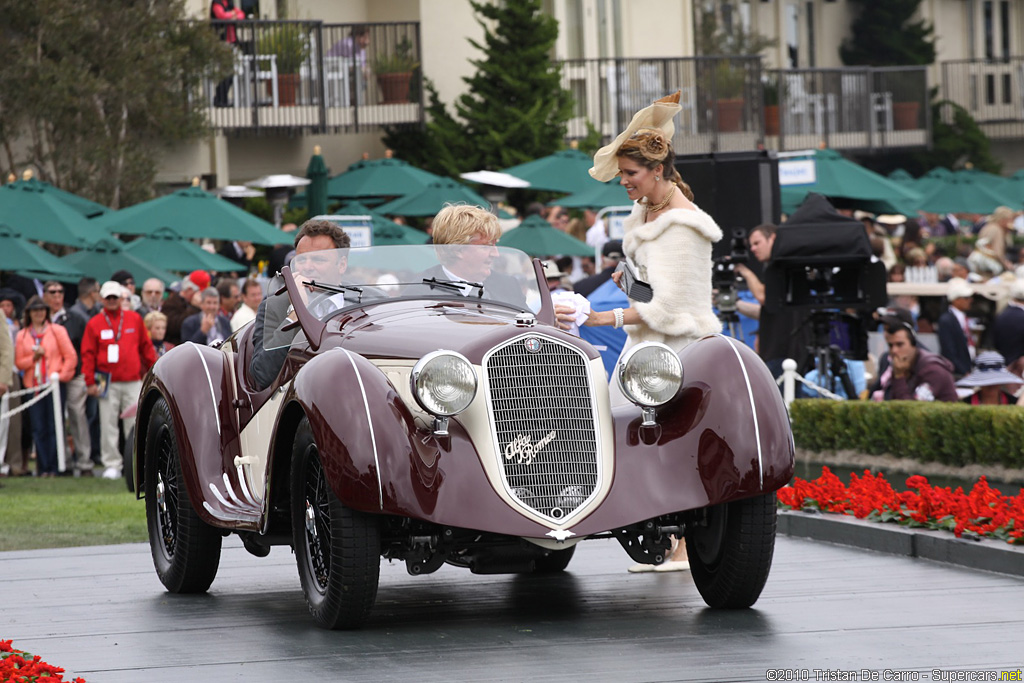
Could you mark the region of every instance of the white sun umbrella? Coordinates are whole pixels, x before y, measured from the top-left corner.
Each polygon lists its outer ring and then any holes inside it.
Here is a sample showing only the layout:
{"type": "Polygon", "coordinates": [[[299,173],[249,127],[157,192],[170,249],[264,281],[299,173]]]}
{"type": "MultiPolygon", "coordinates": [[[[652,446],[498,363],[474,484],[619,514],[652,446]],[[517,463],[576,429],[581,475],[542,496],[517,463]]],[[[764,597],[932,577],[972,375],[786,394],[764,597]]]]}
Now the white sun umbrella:
{"type": "Polygon", "coordinates": [[[472,182],[499,187],[510,188],[525,188],[530,186],[529,182],[507,173],[487,170],[469,172],[460,174],[461,177],[472,182]]]}

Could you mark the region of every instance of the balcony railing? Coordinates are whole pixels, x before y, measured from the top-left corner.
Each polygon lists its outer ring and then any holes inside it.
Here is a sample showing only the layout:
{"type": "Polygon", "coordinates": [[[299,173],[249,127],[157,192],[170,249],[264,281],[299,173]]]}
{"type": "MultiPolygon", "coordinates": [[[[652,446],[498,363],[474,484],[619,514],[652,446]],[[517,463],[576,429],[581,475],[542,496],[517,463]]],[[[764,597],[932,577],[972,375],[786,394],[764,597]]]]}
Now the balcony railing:
{"type": "Polygon", "coordinates": [[[867,150],[925,146],[931,138],[925,67],[859,68],[762,71],[759,57],[695,57],[691,58],[569,60],[562,63],[562,83],[575,97],[574,117],[569,122],[568,137],[583,138],[592,124],[607,142],[623,129],[635,112],[665,94],[680,90],[682,110],[678,117],[673,145],[679,154],[748,150],[763,146],[781,151],[826,146],[847,149],[867,150]]]}
{"type": "Polygon", "coordinates": [[[423,117],[419,23],[327,24],[317,21],[212,21],[211,28],[227,38],[233,29],[234,71],[226,79],[207,79],[197,102],[207,109],[211,125],[218,130],[240,132],[283,130],[291,132],[352,132],[393,124],[421,122],[423,117]]]}
{"type": "Polygon", "coordinates": [[[846,68],[774,70],[768,72],[764,84],[766,118],[765,123],[768,146],[783,150],[815,148],[821,145],[832,148],[868,150],[926,146],[930,139],[930,118],[925,67],[844,67],[846,68]]]}
{"type": "MultiPolygon", "coordinates": [[[[953,101],[966,109],[989,137],[994,139],[1017,138],[1024,136],[1024,57],[1011,57],[997,60],[960,60],[941,62],[942,87],[941,98],[953,101]]],[[[943,110],[943,117],[951,116],[951,112],[943,110]]]]}

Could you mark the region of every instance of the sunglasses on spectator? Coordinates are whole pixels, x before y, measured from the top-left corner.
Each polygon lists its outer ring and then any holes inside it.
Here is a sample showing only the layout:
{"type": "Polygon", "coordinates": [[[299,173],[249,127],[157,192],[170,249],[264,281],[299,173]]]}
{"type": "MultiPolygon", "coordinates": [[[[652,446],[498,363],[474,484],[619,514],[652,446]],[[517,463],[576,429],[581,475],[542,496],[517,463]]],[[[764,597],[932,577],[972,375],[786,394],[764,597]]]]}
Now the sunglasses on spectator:
{"type": "Polygon", "coordinates": [[[48,289],[45,293],[52,294],[63,294],[65,290],[61,289],[48,289]]]}

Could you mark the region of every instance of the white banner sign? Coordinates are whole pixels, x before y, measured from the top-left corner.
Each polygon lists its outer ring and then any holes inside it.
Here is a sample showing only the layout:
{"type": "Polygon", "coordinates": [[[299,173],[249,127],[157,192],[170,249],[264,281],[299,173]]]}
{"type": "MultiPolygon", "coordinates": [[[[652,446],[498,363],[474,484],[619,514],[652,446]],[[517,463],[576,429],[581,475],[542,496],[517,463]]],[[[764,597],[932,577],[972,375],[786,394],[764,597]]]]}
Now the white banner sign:
{"type": "Polygon", "coordinates": [[[781,186],[807,185],[816,183],[816,171],[814,159],[806,159],[804,160],[792,160],[780,161],[778,165],[779,180],[781,186]]]}

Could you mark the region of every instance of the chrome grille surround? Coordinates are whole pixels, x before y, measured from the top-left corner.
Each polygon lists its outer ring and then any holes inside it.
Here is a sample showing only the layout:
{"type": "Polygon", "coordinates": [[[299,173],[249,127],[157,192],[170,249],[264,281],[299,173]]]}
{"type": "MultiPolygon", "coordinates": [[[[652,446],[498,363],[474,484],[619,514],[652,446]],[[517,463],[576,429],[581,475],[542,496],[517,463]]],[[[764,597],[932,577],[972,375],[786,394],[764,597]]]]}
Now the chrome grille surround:
{"type": "Polygon", "coordinates": [[[513,338],[493,348],[483,358],[484,387],[488,414],[503,485],[511,498],[525,508],[560,527],[597,495],[603,474],[598,416],[588,358],[575,346],[532,332],[513,338]],[[540,340],[540,351],[532,351],[536,346],[534,340],[540,340]]]}

